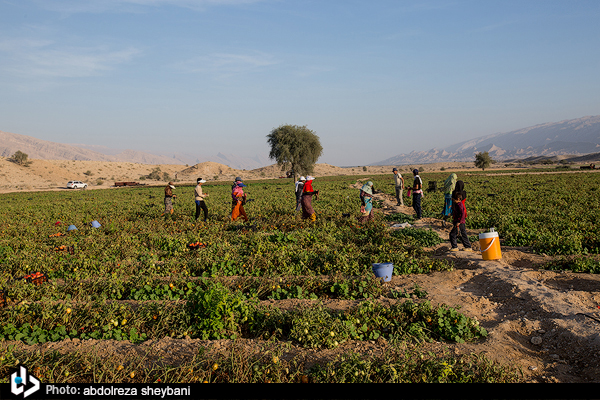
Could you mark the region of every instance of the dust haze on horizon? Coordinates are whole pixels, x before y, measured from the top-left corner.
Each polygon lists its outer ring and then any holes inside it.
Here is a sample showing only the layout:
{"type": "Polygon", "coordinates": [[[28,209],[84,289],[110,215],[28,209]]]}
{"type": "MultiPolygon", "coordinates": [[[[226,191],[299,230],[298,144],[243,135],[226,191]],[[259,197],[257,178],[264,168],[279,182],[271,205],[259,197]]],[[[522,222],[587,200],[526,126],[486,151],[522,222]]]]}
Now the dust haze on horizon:
{"type": "Polygon", "coordinates": [[[320,137],[324,150],[318,162],[341,166],[366,165],[401,154],[443,147],[478,137],[553,122],[600,114],[600,51],[600,3],[594,0],[529,2],[516,1],[482,2],[468,0],[384,1],[188,0],[0,0],[0,130],[60,143],[73,143],[170,155],[180,153],[211,157],[219,153],[262,158],[268,157],[267,134],[281,124],[305,125],[320,137]]]}

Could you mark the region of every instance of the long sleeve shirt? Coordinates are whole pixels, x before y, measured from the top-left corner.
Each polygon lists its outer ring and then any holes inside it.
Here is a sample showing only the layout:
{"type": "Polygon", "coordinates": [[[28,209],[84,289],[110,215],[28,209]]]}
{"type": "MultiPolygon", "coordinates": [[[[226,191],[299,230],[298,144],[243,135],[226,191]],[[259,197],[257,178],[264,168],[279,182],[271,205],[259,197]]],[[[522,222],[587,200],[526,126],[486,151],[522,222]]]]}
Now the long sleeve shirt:
{"type": "Polygon", "coordinates": [[[453,223],[456,224],[464,224],[466,221],[466,212],[464,204],[462,202],[453,202],[453,223]]]}
{"type": "Polygon", "coordinates": [[[198,201],[202,201],[204,200],[204,196],[201,185],[197,185],[195,188],[194,195],[195,193],[195,200],[198,201]]]}

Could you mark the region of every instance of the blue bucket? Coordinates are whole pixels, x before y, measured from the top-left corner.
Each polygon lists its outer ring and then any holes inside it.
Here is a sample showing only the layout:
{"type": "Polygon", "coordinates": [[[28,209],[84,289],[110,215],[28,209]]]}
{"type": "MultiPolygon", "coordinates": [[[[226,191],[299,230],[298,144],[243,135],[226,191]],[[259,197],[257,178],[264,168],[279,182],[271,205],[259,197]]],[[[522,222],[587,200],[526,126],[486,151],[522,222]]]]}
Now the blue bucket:
{"type": "Polygon", "coordinates": [[[91,224],[93,228],[97,228],[101,227],[101,225],[98,221],[94,220],[91,224]]]}
{"type": "Polygon", "coordinates": [[[68,231],[77,230],[76,226],[74,225],[69,225],[68,229],[67,229],[68,231]]]}
{"type": "Polygon", "coordinates": [[[383,282],[390,282],[393,274],[393,264],[391,263],[375,263],[373,264],[372,265],[372,270],[376,277],[383,278],[383,282]]]}

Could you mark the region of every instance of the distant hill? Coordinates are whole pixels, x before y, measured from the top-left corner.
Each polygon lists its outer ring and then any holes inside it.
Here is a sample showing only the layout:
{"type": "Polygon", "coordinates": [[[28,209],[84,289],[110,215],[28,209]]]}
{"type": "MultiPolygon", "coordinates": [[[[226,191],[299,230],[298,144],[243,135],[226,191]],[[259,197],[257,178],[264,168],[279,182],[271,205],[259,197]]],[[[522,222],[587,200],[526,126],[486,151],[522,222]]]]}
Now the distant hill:
{"type": "Polygon", "coordinates": [[[114,157],[104,155],[93,151],[72,146],[38,139],[29,136],[5,132],[0,131],[0,156],[9,157],[19,150],[27,154],[30,159],[43,159],[47,160],[51,159],[64,160],[86,160],[109,161],[115,161],[114,157]]]}
{"type": "Polygon", "coordinates": [[[171,156],[156,154],[128,149],[124,150],[115,149],[99,145],[71,144],[64,144],[38,139],[30,136],[0,131],[0,156],[9,157],[19,150],[27,154],[30,159],[53,160],[107,161],[118,162],[125,162],[156,165],[163,164],[197,164],[201,162],[214,162],[226,165],[233,169],[248,170],[259,168],[271,164],[271,161],[264,157],[257,156],[253,157],[219,153],[215,156],[210,156],[181,153],[176,153],[171,156]]]}
{"type": "Polygon", "coordinates": [[[485,136],[456,144],[440,149],[434,148],[430,150],[405,154],[400,154],[382,161],[376,162],[370,165],[399,165],[415,163],[428,163],[458,161],[473,161],[475,153],[487,151],[494,160],[522,159],[533,157],[547,157],[568,155],[573,156],[583,155],[600,151],[600,116],[587,116],[581,118],[551,123],[546,123],[506,133],[499,133],[485,136]]]}

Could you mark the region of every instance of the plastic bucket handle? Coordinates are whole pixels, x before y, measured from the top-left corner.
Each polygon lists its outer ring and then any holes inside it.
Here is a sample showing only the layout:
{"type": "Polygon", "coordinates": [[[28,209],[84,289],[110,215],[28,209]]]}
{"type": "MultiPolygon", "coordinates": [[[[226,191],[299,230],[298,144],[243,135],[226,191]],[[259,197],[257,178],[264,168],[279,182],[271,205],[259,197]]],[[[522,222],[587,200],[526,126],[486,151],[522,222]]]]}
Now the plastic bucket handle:
{"type": "Polygon", "coordinates": [[[487,251],[491,248],[493,244],[496,239],[496,237],[493,237],[493,238],[488,247],[484,250],[480,250],[481,253],[482,251],[482,253],[487,251]]]}

